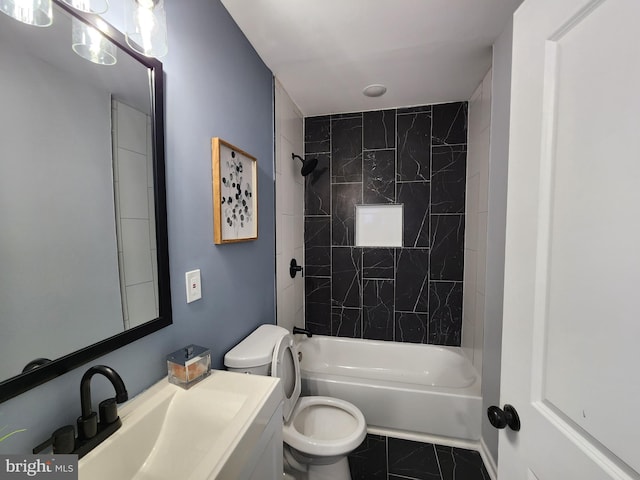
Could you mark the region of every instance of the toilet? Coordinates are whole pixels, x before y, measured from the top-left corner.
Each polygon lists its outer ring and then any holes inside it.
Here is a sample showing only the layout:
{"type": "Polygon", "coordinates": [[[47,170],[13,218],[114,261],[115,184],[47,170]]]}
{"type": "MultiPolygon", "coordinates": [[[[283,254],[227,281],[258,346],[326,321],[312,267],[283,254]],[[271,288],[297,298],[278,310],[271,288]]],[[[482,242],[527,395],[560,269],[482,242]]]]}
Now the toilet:
{"type": "Polygon", "coordinates": [[[347,455],[361,444],[366,435],[366,423],[362,412],[351,403],[335,398],[320,396],[300,397],[301,385],[300,371],[298,357],[293,337],[286,329],[275,325],[262,325],[253,332],[225,355],[224,360],[225,367],[231,371],[280,377],[284,392],[283,417],[284,461],[285,473],[298,480],[351,480],[347,455]]]}

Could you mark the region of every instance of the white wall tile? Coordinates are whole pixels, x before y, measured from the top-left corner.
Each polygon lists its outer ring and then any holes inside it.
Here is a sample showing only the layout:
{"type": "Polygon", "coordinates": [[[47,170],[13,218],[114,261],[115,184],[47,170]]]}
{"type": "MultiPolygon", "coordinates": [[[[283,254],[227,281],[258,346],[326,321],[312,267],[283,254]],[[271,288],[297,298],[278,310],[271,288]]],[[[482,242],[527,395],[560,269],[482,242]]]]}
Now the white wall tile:
{"type": "Polygon", "coordinates": [[[478,190],[479,174],[477,174],[467,180],[467,191],[465,221],[465,248],[472,250],[477,250],[478,220],[477,204],[478,198],[478,190]]]}
{"type": "Polygon", "coordinates": [[[283,188],[282,196],[283,204],[280,212],[293,215],[296,210],[294,207],[296,199],[296,190],[301,188],[301,185],[298,181],[301,176],[300,174],[301,162],[291,157],[294,147],[288,139],[281,137],[281,143],[282,171],[280,180],[283,182],[277,188],[283,188]]]}
{"type": "Polygon", "coordinates": [[[294,324],[294,300],[295,290],[291,284],[290,287],[279,290],[277,296],[277,324],[291,331],[294,324]]]}
{"type": "Polygon", "coordinates": [[[492,70],[489,70],[482,82],[481,89],[482,87],[481,104],[480,106],[481,110],[481,116],[480,127],[482,131],[490,127],[491,119],[491,106],[492,90],[491,92],[492,84],[492,70]]]}
{"type": "MultiPolygon", "coordinates": [[[[304,290],[304,276],[299,273],[293,281],[294,289],[294,300],[293,304],[295,313],[303,308],[304,290]]],[[[304,249],[301,247],[294,250],[294,256],[299,264],[303,264],[304,260],[304,249]]],[[[299,325],[303,327],[303,324],[299,325]]]]}
{"type": "MultiPolygon", "coordinates": [[[[488,198],[489,176],[489,169],[488,160],[485,164],[481,165],[479,170],[478,199],[478,212],[488,212],[488,198]]],[[[489,154],[489,140],[488,136],[483,136],[480,146],[482,150],[483,158],[488,159],[489,154]]]]}
{"type": "Polygon", "coordinates": [[[478,239],[477,262],[477,269],[476,288],[479,293],[485,294],[486,272],[487,242],[487,212],[481,212],[478,216],[478,239]]]}
{"type": "Polygon", "coordinates": [[[281,226],[282,224],[282,230],[278,233],[280,233],[280,240],[279,240],[282,244],[282,249],[283,255],[289,258],[289,259],[293,258],[294,252],[294,239],[295,235],[294,228],[294,217],[291,215],[281,215],[282,219],[281,226]]]}
{"type": "Polygon", "coordinates": [[[151,257],[152,269],[153,281],[154,293],[156,301],[155,305],[156,307],[156,317],[160,316],[159,315],[159,306],[158,302],[159,298],[158,289],[158,275],[157,260],[156,262],[157,256],[157,250],[154,249],[150,251],[151,257]]]}
{"type": "Polygon", "coordinates": [[[147,150],[146,154],[147,158],[147,186],[153,190],[154,185],[153,168],[153,158],[154,148],[152,143],[153,137],[153,129],[151,123],[151,118],[147,115],[147,150]]]}
{"type": "Polygon", "coordinates": [[[129,316],[129,321],[130,327],[137,326],[147,322],[152,319],[156,318],[156,298],[154,292],[153,281],[126,287],[127,291],[127,300],[129,316]]]}
{"type": "MultiPolygon", "coordinates": [[[[289,274],[289,264],[293,257],[302,265],[304,240],[303,233],[303,178],[300,174],[301,161],[292,159],[292,152],[304,158],[303,145],[303,117],[276,78],[275,100],[276,172],[276,282],[277,324],[290,330],[296,322],[302,322],[304,280],[299,274],[294,281],[289,274]]],[[[303,322],[297,324],[303,327],[303,322]]]]}
{"type": "Polygon", "coordinates": [[[150,256],[149,229],[148,220],[122,219],[123,250],[125,269],[125,281],[127,286],[140,283],[152,281],[153,277],[150,256]]]}
{"type": "Polygon", "coordinates": [[[145,155],[147,152],[147,118],[145,114],[134,109],[122,103],[118,102],[117,108],[118,112],[117,123],[118,121],[118,146],[125,149],[145,155]]]}
{"type": "Polygon", "coordinates": [[[156,243],[156,225],[154,205],[154,192],[152,188],[147,189],[148,200],[149,210],[149,225],[150,243],[150,247],[153,251],[157,248],[156,243]]]}
{"type": "Polygon", "coordinates": [[[473,360],[476,316],[475,304],[476,294],[476,277],[477,273],[476,262],[476,251],[466,250],[465,251],[463,303],[462,341],[461,342],[463,349],[470,360],[473,360]]]}
{"type": "Polygon", "coordinates": [[[469,139],[467,159],[467,187],[465,241],[465,255],[462,346],[465,352],[472,360],[476,369],[480,372],[482,367],[482,357],[484,321],[484,300],[486,269],[487,225],[487,196],[488,184],[491,90],[491,72],[488,72],[483,81],[477,88],[471,98],[469,108],[469,139]]]}
{"type": "Polygon", "coordinates": [[[472,95],[469,101],[468,124],[481,129],[483,124],[482,117],[482,102],[483,84],[481,83],[476,89],[472,95]]]}
{"type": "Polygon", "coordinates": [[[118,180],[119,186],[120,214],[123,218],[128,218],[149,219],[147,178],[147,156],[143,155],[120,148],[119,149],[118,155],[119,159],[119,176],[118,180]]]}
{"type": "Polygon", "coordinates": [[[482,372],[483,352],[484,325],[485,323],[485,296],[477,292],[475,301],[476,311],[475,315],[476,317],[474,335],[474,347],[473,362],[474,366],[478,372],[482,372]]]}

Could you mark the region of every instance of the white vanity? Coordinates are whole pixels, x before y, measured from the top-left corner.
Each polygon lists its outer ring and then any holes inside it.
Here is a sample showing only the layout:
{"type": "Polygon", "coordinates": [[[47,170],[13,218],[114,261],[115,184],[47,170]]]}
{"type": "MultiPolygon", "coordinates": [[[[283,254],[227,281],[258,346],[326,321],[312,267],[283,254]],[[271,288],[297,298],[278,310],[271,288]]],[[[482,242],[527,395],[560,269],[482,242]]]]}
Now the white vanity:
{"type": "Polygon", "coordinates": [[[280,480],[282,476],[282,391],[277,378],[212,370],[211,375],[188,390],[169,383],[165,378],[124,405],[120,411],[122,427],[79,461],[79,480],[139,480],[188,479],[193,480],[222,479],[280,480]]]}

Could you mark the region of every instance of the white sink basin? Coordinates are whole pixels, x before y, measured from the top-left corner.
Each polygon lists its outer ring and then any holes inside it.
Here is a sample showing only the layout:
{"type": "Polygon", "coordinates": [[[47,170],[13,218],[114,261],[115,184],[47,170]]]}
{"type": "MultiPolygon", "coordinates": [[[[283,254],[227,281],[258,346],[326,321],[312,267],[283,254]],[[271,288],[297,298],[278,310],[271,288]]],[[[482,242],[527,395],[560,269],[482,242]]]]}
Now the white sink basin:
{"type": "Polygon", "coordinates": [[[244,464],[243,452],[251,451],[282,399],[282,394],[277,380],[267,376],[250,375],[214,370],[209,377],[187,390],[169,383],[165,378],[124,405],[119,412],[123,426],[79,461],[79,480],[140,480],[234,478],[244,464]]]}

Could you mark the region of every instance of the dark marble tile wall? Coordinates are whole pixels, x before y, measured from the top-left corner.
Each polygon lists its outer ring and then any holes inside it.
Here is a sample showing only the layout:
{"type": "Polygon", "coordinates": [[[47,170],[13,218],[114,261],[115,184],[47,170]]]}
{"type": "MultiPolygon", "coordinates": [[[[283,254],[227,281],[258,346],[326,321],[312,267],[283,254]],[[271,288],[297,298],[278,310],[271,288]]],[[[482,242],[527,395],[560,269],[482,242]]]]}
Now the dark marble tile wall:
{"type": "Polygon", "coordinates": [[[467,102],[305,118],[305,156],[318,158],[318,168],[305,179],[305,264],[306,326],[314,333],[346,337],[459,346],[461,341],[464,246],[464,222],[467,134],[467,102]],[[403,246],[398,248],[355,248],[355,206],[359,204],[404,204],[403,246]]]}
{"type": "Polygon", "coordinates": [[[353,452],[349,456],[349,463],[351,474],[353,480],[489,480],[489,475],[482,461],[480,454],[476,451],[427,443],[368,434],[362,444],[353,452]]]}

